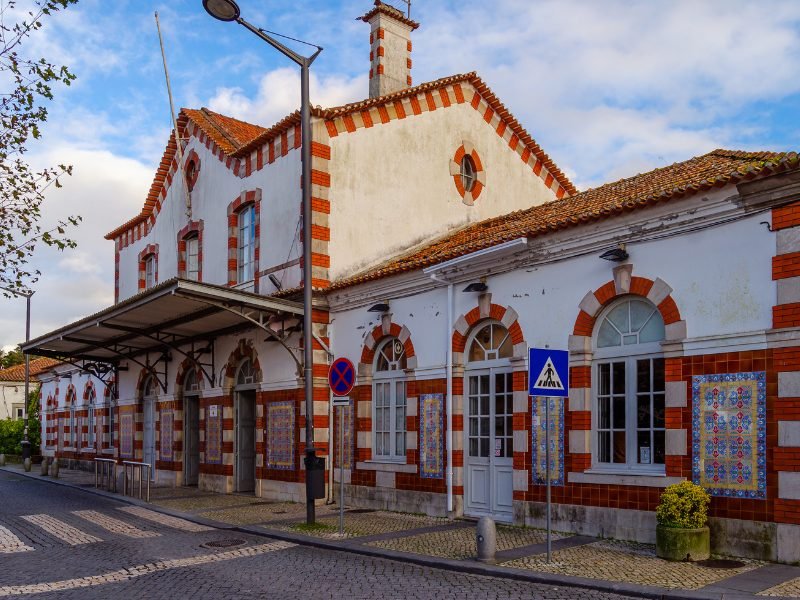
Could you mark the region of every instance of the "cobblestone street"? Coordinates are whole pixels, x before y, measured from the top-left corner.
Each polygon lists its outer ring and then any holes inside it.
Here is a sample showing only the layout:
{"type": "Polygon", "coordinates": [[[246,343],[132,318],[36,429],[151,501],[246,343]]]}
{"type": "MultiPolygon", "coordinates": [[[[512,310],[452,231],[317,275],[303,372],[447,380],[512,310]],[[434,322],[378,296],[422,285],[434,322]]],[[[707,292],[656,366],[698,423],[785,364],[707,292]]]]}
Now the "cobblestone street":
{"type": "Polygon", "coordinates": [[[344,552],[307,547],[284,541],[211,528],[81,491],[0,471],[0,499],[3,507],[0,517],[0,597],[71,598],[169,598],[351,598],[516,598],[621,600],[626,596],[467,574],[344,552]]]}

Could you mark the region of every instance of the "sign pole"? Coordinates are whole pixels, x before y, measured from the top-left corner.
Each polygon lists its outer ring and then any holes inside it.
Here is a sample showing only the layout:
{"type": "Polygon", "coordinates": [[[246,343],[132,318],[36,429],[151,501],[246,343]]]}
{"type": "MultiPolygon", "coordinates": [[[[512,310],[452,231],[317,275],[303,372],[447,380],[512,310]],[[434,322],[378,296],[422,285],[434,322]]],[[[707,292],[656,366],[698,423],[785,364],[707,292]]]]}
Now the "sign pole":
{"type": "Polygon", "coordinates": [[[545,453],[546,463],[546,468],[545,472],[546,476],[546,560],[548,564],[551,562],[551,482],[550,459],[550,409],[549,409],[551,397],[545,397],[545,435],[546,449],[545,453]]]}
{"type": "Polygon", "coordinates": [[[339,438],[340,477],[339,522],[339,532],[340,536],[344,536],[344,405],[339,406],[339,421],[340,419],[339,438]]]}

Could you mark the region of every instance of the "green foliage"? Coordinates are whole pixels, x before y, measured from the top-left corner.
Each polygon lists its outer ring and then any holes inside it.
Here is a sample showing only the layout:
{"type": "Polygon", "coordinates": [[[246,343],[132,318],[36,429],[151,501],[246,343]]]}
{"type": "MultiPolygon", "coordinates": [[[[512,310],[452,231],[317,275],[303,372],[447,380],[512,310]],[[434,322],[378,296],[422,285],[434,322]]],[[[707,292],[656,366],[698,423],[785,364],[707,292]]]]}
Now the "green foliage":
{"type": "MultiPolygon", "coordinates": [[[[24,422],[20,420],[5,419],[0,421],[0,453],[12,455],[19,455],[22,453],[21,444],[24,434],[24,422]]],[[[33,455],[40,455],[41,429],[40,422],[36,419],[31,418],[29,421],[29,440],[31,444],[31,450],[33,455]]]]}
{"type": "Polygon", "coordinates": [[[7,352],[0,349],[0,367],[5,369],[24,363],[24,356],[20,347],[18,346],[12,350],[7,352]]]}
{"type": "Polygon", "coordinates": [[[707,516],[710,497],[702,487],[689,481],[685,481],[667,487],[662,494],[660,502],[656,510],[657,523],[663,527],[693,529],[704,527],[707,522],[707,516]]]}
{"type": "Polygon", "coordinates": [[[17,6],[18,0],[0,0],[0,86],[0,191],[0,285],[22,292],[38,278],[39,272],[30,270],[27,265],[38,242],[61,249],[75,247],[75,242],[67,236],[67,228],[78,224],[80,217],[70,216],[46,230],[41,227],[41,207],[45,190],[51,186],[61,187],[61,178],[72,173],[72,167],[63,164],[36,171],[25,159],[29,142],[41,138],[41,125],[47,120],[48,112],[44,103],[54,100],[52,84],[63,84],[69,86],[75,77],[66,66],[55,65],[46,59],[20,54],[23,43],[43,26],[45,20],[52,17],[54,13],[76,3],[78,0],[23,0],[27,10],[17,6]]]}

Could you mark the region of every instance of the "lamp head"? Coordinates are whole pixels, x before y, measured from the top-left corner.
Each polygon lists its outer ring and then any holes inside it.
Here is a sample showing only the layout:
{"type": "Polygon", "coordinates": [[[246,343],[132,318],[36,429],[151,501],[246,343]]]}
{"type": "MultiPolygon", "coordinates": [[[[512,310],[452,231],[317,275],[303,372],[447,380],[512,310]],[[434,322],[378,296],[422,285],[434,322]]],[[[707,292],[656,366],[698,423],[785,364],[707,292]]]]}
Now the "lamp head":
{"type": "Polygon", "coordinates": [[[239,7],[234,0],[203,0],[203,7],[212,17],[225,22],[236,21],[240,16],[240,11],[239,7]]]}

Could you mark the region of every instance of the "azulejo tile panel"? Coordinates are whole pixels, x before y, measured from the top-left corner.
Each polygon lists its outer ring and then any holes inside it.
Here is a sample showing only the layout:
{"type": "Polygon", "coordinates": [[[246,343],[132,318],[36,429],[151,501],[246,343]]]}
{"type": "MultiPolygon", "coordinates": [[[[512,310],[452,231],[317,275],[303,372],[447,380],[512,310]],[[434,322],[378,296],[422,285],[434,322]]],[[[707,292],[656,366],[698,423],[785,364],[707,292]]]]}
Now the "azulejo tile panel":
{"type": "Polygon", "coordinates": [[[742,373],[694,376],[692,385],[693,395],[692,427],[693,431],[693,481],[707,489],[712,496],[766,499],[766,372],[746,372],[742,373]]]}
{"type": "Polygon", "coordinates": [[[444,445],[443,441],[444,429],[443,423],[444,417],[444,395],[440,393],[434,394],[421,394],[420,399],[420,478],[444,478],[444,459],[443,455],[444,445]]]}
{"type": "Polygon", "coordinates": [[[532,397],[532,425],[531,429],[532,467],[532,483],[543,485],[547,482],[547,429],[549,416],[550,467],[550,479],[551,485],[564,485],[564,398],[548,397],[532,397]],[[546,408],[549,401],[549,415],[546,408]]]}
{"type": "Polygon", "coordinates": [[[135,406],[129,405],[119,407],[120,444],[120,458],[134,459],[134,443],[135,421],[135,406]]]}
{"type": "Polygon", "coordinates": [[[295,470],[295,405],[292,400],[267,403],[267,467],[272,469],[295,470]]]}
{"type": "Polygon", "coordinates": [[[205,416],[206,429],[205,432],[205,462],[208,464],[222,464],[222,415],[223,411],[221,405],[211,405],[206,409],[205,416]]]}
{"type": "Polygon", "coordinates": [[[161,410],[160,421],[160,441],[159,448],[160,460],[170,462],[173,460],[173,444],[174,414],[171,409],[161,410]]]}
{"type": "MultiPolygon", "coordinates": [[[[353,457],[354,441],[353,437],[354,427],[354,419],[353,402],[352,398],[346,406],[339,406],[334,409],[337,411],[336,420],[336,430],[335,435],[343,437],[343,444],[344,469],[353,469],[353,457]],[[342,422],[343,420],[344,429],[342,430],[342,422]]],[[[342,455],[339,450],[340,446],[338,436],[336,442],[335,454],[336,458],[335,466],[340,468],[341,464],[342,455]]]]}

